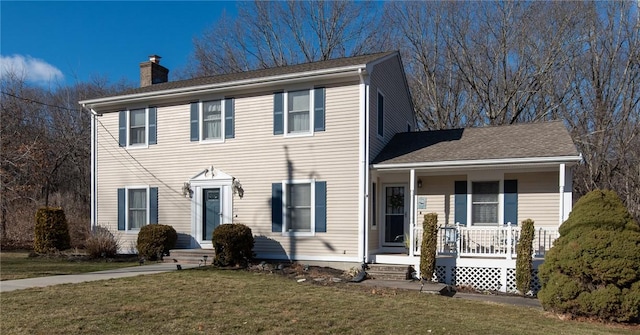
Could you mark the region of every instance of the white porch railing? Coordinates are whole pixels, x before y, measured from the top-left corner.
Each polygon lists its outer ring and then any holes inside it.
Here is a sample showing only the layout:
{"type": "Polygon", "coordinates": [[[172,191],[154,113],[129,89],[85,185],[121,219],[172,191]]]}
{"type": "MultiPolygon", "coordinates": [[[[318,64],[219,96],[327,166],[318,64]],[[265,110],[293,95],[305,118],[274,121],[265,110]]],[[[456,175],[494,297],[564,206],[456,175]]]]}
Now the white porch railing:
{"type": "MultiPolygon", "coordinates": [[[[437,238],[437,255],[452,255],[458,257],[482,257],[512,259],[516,259],[516,246],[519,240],[520,232],[520,227],[507,222],[505,226],[476,226],[468,227],[459,224],[440,227],[437,238]]],[[[553,242],[559,237],[558,228],[536,228],[533,243],[533,256],[541,258],[552,247],[553,242]]],[[[415,227],[414,231],[412,245],[415,255],[420,255],[423,227],[415,227]]]]}

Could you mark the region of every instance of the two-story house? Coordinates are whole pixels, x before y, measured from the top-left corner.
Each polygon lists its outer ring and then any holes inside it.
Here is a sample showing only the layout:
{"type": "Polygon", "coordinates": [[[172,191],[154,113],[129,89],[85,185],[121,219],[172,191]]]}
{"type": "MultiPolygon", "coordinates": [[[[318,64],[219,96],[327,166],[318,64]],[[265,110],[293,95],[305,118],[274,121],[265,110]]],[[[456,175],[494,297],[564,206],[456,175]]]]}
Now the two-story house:
{"type": "Polygon", "coordinates": [[[427,132],[417,132],[412,103],[399,52],[382,53],[178,81],[167,82],[168,72],[155,56],[140,64],[141,87],[118,94],[79,102],[92,111],[92,226],[104,226],[120,237],[123,251],[134,250],[138,230],[144,225],[158,223],[172,225],[179,234],[178,248],[211,248],[212,231],[220,224],[241,223],[248,225],[257,239],[254,250],[259,258],[331,262],[354,265],[363,261],[400,264],[418,264],[422,213],[437,212],[442,225],[440,254],[485,256],[500,251],[511,256],[514,238],[507,241],[503,224],[533,218],[540,227],[557,228],[571,209],[571,166],[581,159],[561,122],[427,132]],[[472,235],[490,228],[493,235],[472,235]]]}

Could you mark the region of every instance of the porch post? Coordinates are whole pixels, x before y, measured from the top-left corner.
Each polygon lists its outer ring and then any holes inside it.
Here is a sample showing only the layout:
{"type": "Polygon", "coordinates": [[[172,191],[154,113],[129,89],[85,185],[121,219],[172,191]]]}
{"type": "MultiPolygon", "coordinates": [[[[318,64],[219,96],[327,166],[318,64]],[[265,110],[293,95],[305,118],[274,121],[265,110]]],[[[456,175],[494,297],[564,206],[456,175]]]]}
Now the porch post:
{"type": "Polygon", "coordinates": [[[409,236],[410,240],[409,247],[409,257],[413,257],[415,253],[415,240],[414,236],[415,224],[415,220],[414,216],[415,216],[414,210],[415,196],[415,169],[411,169],[410,172],[410,209],[409,207],[410,213],[409,217],[410,219],[410,227],[409,236]]]}
{"type": "Polygon", "coordinates": [[[564,163],[559,164],[559,202],[560,200],[559,207],[559,225],[563,224],[564,219],[565,207],[565,199],[564,195],[565,181],[565,169],[566,167],[564,163]]]}

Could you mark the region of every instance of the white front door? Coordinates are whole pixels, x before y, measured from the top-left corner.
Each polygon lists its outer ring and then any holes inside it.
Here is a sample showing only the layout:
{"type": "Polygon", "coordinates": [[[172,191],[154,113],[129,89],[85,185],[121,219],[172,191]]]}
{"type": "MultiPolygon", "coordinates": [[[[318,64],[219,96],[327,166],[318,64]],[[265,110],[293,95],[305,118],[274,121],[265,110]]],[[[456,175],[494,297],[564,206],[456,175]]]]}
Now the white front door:
{"type": "Polygon", "coordinates": [[[383,206],[383,214],[382,245],[385,247],[403,247],[405,238],[409,232],[407,212],[407,189],[406,185],[385,185],[382,202],[383,206]]]}

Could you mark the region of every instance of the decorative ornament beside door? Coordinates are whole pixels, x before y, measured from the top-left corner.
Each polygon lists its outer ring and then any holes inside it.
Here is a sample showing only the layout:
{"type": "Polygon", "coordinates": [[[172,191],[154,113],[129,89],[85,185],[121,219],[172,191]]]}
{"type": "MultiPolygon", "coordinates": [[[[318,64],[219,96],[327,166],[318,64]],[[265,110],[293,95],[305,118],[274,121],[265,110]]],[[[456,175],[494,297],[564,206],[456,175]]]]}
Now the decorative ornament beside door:
{"type": "Polygon", "coordinates": [[[185,182],[183,185],[182,189],[182,193],[184,197],[192,198],[193,194],[193,192],[192,190],[189,182],[185,182]]]}
{"type": "Polygon", "coordinates": [[[244,194],[244,190],[241,183],[240,183],[238,179],[234,178],[233,179],[232,183],[233,193],[238,195],[242,200],[244,194]]]}

